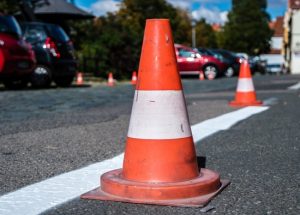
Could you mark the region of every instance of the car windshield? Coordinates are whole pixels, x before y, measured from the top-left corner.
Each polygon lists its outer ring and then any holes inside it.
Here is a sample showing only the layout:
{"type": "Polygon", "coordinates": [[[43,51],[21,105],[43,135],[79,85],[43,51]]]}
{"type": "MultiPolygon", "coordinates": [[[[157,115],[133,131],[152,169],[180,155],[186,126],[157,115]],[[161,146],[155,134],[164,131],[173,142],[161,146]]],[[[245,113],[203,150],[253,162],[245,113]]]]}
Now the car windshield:
{"type": "Polygon", "coordinates": [[[214,57],[219,59],[223,59],[223,57],[220,53],[209,50],[212,56],[214,56],[214,57]]]}
{"type": "Polygon", "coordinates": [[[10,16],[0,16],[0,32],[5,33],[7,33],[15,35],[19,37],[20,37],[22,33],[19,25],[15,19],[14,17],[10,16]]]}
{"type": "Polygon", "coordinates": [[[206,49],[199,48],[197,49],[200,54],[204,55],[213,56],[214,54],[208,50],[206,49]]]}
{"type": "Polygon", "coordinates": [[[44,42],[46,40],[47,36],[46,32],[45,31],[43,26],[41,25],[27,25],[23,32],[24,32],[24,36],[27,42],[34,44],[40,42],[44,42]]]}
{"type": "Polygon", "coordinates": [[[70,40],[70,39],[63,29],[59,26],[55,25],[50,25],[48,26],[47,26],[49,31],[51,35],[51,37],[52,37],[59,42],[66,42],[70,40]]]}
{"type": "Polygon", "coordinates": [[[219,51],[224,57],[229,58],[234,58],[237,56],[235,54],[229,51],[221,50],[219,51]]]}

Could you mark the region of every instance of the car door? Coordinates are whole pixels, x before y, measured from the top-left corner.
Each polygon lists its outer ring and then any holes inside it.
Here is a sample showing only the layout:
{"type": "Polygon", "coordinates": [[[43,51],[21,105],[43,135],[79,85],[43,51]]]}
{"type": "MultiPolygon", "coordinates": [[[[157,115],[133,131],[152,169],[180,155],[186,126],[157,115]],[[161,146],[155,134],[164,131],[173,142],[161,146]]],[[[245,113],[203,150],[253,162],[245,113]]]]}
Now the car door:
{"type": "Polygon", "coordinates": [[[199,71],[199,70],[201,67],[199,57],[201,56],[192,50],[183,47],[179,47],[181,48],[178,48],[178,54],[177,58],[178,66],[179,71],[184,72],[192,72],[199,71]]]}

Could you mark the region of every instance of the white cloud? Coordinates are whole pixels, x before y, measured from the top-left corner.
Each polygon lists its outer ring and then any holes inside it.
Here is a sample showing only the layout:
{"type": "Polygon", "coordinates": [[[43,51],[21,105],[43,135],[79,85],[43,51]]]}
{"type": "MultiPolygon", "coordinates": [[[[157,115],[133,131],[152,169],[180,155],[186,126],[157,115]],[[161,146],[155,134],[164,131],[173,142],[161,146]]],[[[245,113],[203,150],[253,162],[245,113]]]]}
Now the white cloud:
{"type": "Polygon", "coordinates": [[[198,20],[202,18],[205,18],[208,23],[217,23],[224,24],[227,20],[228,11],[221,11],[216,7],[212,9],[209,9],[203,6],[197,9],[193,9],[192,5],[195,3],[202,3],[200,4],[212,3],[216,4],[221,2],[221,0],[184,0],[186,1],[180,0],[167,0],[169,3],[176,7],[181,7],[179,8],[187,9],[191,11],[192,18],[198,20]]]}
{"type": "Polygon", "coordinates": [[[119,10],[120,6],[120,2],[113,0],[98,0],[98,1],[92,4],[91,7],[92,12],[97,16],[101,16],[106,14],[108,12],[114,12],[119,10]]]}
{"type": "Polygon", "coordinates": [[[228,13],[230,12],[226,11],[223,11],[220,13],[221,23],[224,23],[228,21],[228,13]]]}
{"type": "Polygon", "coordinates": [[[87,12],[92,13],[91,9],[87,7],[80,5],[76,5],[76,7],[78,7],[83,10],[87,12]]]}
{"type": "Polygon", "coordinates": [[[184,9],[188,9],[190,8],[192,3],[193,3],[193,1],[189,1],[175,0],[167,0],[169,3],[176,7],[179,7],[184,9]]]}
{"type": "MultiPolygon", "coordinates": [[[[228,12],[226,11],[221,11],[217,8],[209,9],[202,6],[198,9],[194,10],[192,10],[192,7],[193,3],[209,3],[207,2],[213,3],[211,2],[216,3],[222,1],[220,0],[167,0],[169,3],[176,7],[178,7],[192,11],[191,13],[191,14],[193,18],[198,20],[202,18],[204,18],[210,23],[219,23],[224,24],[227,20],[227,16],[228,12]]],[[[120,9],[120,1],[118,0],[97,0],[96,2],[92,4],[88,11],[92,11],[93,14],[97,16],[101,16],[106,14],[108,12],[114,12],[120,9]]]]}
{"type": "Polygon", "coordinates": [[[216,8],[212,9],[208,9],[204,7],[200,7],[199,9],[192,11],[192,16],[193,18],[198,20],[202,18],[205,18],[208,23],[217,23],[224,24],[227,20],[228,11],[220,11],[220,10],[216,8]]]}

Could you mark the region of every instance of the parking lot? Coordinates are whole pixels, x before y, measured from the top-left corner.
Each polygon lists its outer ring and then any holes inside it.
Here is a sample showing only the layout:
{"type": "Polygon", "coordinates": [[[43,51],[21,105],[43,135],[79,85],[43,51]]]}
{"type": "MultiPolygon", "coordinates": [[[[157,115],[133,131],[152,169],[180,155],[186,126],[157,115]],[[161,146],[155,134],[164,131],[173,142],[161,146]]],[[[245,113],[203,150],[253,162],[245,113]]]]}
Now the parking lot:
{"type": "MultiPolygon", "coordinates": [[[[238,122],[228,129],[220,129],[212,124],[204,129],[203,133],[216,129],[215,133],[200,138],[196,146],[197,155],[205,161],[203,165],[220,173],[222,178],[231,180],[231,184],[204,209],[146,205],[86,200],[79,199],[79,195],[69,195],[69,190],[82,189],[80,184],[70,184],[66,187],[61,186],[68,182],[55,179],[56,186],[46,187],[49,179],[62,174],[67,177],[70,171],[77,170],[115,157],[121,154],[124,150],[134,91],[134,87],[128,83],[123,83],[111,88],[104,85],[79,87],[75,85],[68,89],[58,88],[39,90],[32,89],[11,91],[0,89],[0,144],[0,214],[76,214],[200,214],[207,210],[207,214],[300,214],[299,199],[300,170],[299,166],[300,90],[287,89],[300,81],[300,76],[292,75],[277,76],[269,75],[261,76],[256,74],[254,81],[258,98],[264,101],[266,108],[238,122]],[[49,196],[33,197],[48,191],[49,196]],[[50,199],[57,197],[56,202],[50,199]]],[[[191,125],[203,124],[204,120],[215,119],[229,113],[234,114],[238,109],[228,106],[228,101],[233,100],[237,78],[223,79],[200,81],[196,79],[183,79],[184,90],[191,125]]],[[[99,185],[100,170],[92,173],[94,182],[99,185]]],[[[85,178],[86,184],[90,183],[89,178],[85,178]]],[[[228,116],[224,123],[232,119],[228,116]]]]}

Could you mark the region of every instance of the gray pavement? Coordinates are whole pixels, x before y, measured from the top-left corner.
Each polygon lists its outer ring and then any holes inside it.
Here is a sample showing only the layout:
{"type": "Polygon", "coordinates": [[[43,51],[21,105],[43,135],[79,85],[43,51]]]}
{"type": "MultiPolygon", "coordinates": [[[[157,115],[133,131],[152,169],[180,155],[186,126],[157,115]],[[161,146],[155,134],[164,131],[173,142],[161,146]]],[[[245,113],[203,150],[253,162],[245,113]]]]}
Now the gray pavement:
{"type": "MultiPolygon", "coordinates": [[[[113,88],[101,87],[81,88],[14,91],[0,91],[0,195],[4,194],[35,182],[115,156],[123,151],[131,109],[133,90],[130,85],[123,84],[113,88]]],[[[277,98],[275,103],[268,111],[245,120],[227,131],[221,132],[205,139],[197,148],[197,155],[206,157],[206,166],[221,173],[223,177],[231,180],[232,184],[209,204],[215,207],[209,214],[300,214],[299,201],[299,161],[300,95],[300,91],[286,91],[287,87],[300,81],[300,76],[258,76],[254,78],[259,99],[277,98]]],[[[189,79],[183,81],[191,125],[199,122],[235,110],[227,106],[227,102],[233,98],[236,83],[236,79],[223,79],[200,82],[196,80],[189,79]]],[[[138,205],[75,199],[56,208],[49,210],[44,214],[200,214],[200,209],[138,205]]]]}

